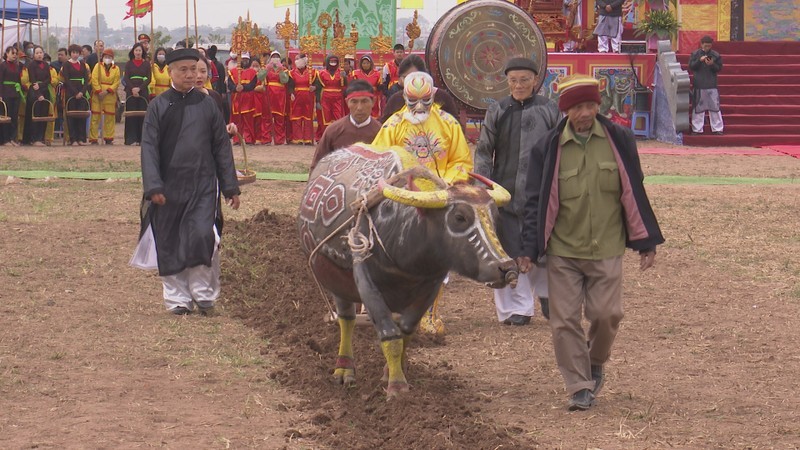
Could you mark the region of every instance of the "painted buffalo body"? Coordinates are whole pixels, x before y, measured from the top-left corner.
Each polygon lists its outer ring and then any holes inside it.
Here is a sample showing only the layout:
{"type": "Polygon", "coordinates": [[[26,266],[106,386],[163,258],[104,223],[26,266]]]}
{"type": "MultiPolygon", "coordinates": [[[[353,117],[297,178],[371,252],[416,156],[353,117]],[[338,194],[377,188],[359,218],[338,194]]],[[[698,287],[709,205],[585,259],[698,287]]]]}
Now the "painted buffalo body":
{"type": "Polygon", "coordinates": [[[423,167],[403,149],[379,150],[363,144],[339,150],[322,159],[311,174],[300,208],[298,222],[303,251],[311,257],[311,267],[318,281],[335,299],[341,337],[334,377],[341,383],[351,386],[355,381],[351,338],[356,316],[355,303],[362,302],[366,307],[377,331],[387,363],[389,397],[409,389],[403,370],[406,344],[426,311],[433,303],[448,272],[453,271],[478,281],[500,286],[516,281],[516,265],[503,250],[495,233],[497,204],[507,203],[510,197],[502,187],[483,179],[492,190],[465,184],[450,186],[423,167]],[[355,215],[350,205],[372,198],[371,208],[355,215]],[[392,312],[400,318],[395,323],[392,312]]]}

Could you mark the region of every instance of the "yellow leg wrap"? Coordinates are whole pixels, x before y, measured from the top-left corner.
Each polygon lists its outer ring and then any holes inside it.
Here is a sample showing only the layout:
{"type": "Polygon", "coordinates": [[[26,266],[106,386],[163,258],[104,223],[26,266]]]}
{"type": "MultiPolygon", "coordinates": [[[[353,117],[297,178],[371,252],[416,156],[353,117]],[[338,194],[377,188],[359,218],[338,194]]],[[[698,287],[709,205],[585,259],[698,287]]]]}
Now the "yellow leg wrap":
{"type": "Polygon", "coordinates": [[[355,384],[355,368],[353,356],[352,339],[353,332],[355,325],[355,319],[344,319],[340,317],[338,321],[340,329],[340,340],[339,351],[333,378],[338,382],[347,386],[351,386],[355,384]]]}
{"type": "Polygon", "coordinates": [[[444,288],[444,283],[441,287],[433,304],[428,310],[422,318],[419,325],[419,332],[440,335],[445,335],[445,327],[443,322],[438,313],[438,308],[443,296],[444,288]]]}
{"type": "Polygon", "coordinates": [[[388,379],[387,396],[392,397],[398,395],[399,393],[408,391],[408,386],[407,381],[403,372],[403,366],[404,343],[405,339],[395,339],[388,341],[381,341],[381,347],[387,362],[388,372],[388,379]]]}

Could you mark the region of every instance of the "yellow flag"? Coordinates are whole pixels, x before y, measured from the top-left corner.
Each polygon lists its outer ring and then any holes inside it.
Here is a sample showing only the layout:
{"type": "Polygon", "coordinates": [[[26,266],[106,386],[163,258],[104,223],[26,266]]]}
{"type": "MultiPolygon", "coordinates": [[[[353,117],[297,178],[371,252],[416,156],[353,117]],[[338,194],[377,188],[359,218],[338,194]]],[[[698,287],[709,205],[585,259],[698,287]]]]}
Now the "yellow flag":
{"type": "Polygon", "coordinates": [[[424,7],[423,2],[424,4],[423,0],[400,0],[399,4],[399,8],[404,9],[421,9],[424,7]]]}
{"type": "Polygon", "coordinates": [[[279,7],[292,6],[296,4],[298,0],[274,0],[274,7],[279,7]]]}

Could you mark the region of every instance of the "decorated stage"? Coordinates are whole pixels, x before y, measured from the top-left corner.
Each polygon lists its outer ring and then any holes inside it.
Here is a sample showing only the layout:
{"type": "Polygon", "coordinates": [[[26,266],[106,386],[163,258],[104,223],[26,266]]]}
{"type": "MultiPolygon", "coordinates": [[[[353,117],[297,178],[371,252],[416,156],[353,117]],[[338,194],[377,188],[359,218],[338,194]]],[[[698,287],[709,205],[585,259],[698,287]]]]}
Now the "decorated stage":
{"type": "MultiPolygon", "coordinates": [[[[616,123],[631,128],[635,110],[645,110],[649,114],[652,104],[652,96],[648,96],[645,103],[636,108],[634,96],[637,86],[652,89],[656,67],[656,54],[610,54],[588,53],[547,53],[547,73],[539,93],[557,102],[559,97],[558,88],[558,80],[566,76],[576,73],[589,74],[600,80],[601,98],[601,113],[616,123]]],[[[483,113],[470,113],[464,112],[461,118],[479,121],[483,119],[483,113]]],[[[478,131],[467,126],[468,137],[472,140],[476,140],[478,131]]],[[[646,124],[640,122],[636,126],[640,129],[644,129],[646,124]]]]}
{"type": "MultiPolygon", "coordinates": [[[[558,101],[558,79],[576,73],[589,74],[600,80],[601,98],[601,112],[613,121],[622,125],[630,127],[634,109],[634,93],[637,86],[652,88],[656,63],[656,54],[610,54],[588,53],[547,53],[547,75],[539,93],[558,101]]],[[[651,110],[648,102],[645,109],[651,110]]]]}

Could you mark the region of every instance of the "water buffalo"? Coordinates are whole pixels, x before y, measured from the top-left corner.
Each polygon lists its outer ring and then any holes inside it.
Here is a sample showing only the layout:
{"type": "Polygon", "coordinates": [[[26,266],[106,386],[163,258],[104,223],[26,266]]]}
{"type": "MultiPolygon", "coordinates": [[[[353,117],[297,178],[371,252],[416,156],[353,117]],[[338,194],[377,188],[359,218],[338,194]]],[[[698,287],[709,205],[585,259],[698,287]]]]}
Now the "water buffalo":
{"type": "Polygon", "coordinates": [[[516,282],[517,266],[503,250],[495,232],[498,208],[510,200],[510,194],[497,184],[477,176],[490,189],[464,184],[449,186],[400,147],[381,151],[362,143],[330,154],[321,160],[311,174],[300,207],[298,223],[303,250],[310,259],[310,266],[320,285],[334,297],[340,330],[340,346],[333,377],[340,383],[350,387],[356,382],[351,339],[356,317],[355,302],[363,302],[377,331],[386,361],[388,380],[387,394],[390,398],[409,389],[404,372],[407,344],[424,313],[433,303],[449,270],[497,287],[516,282]]]}

